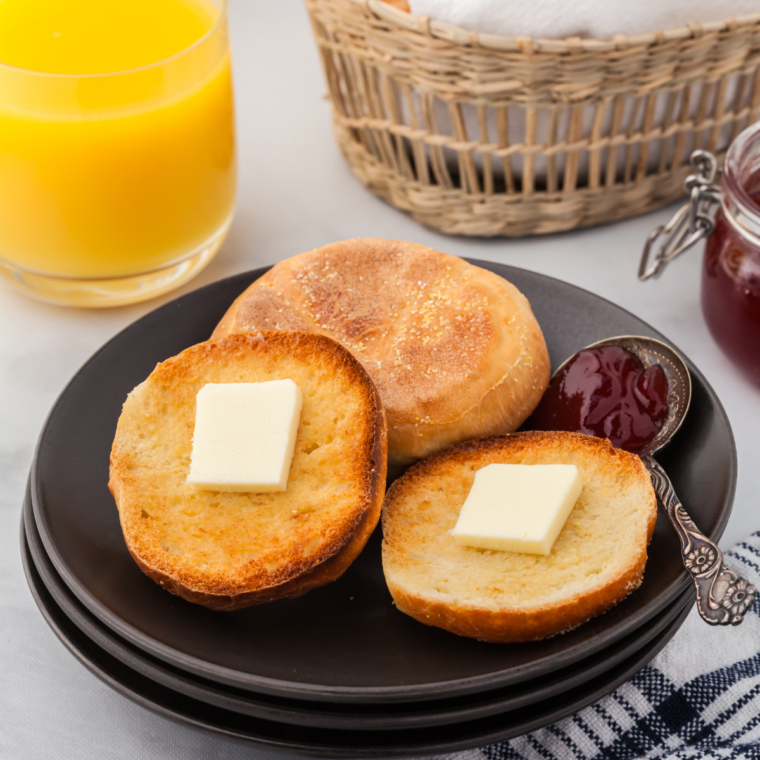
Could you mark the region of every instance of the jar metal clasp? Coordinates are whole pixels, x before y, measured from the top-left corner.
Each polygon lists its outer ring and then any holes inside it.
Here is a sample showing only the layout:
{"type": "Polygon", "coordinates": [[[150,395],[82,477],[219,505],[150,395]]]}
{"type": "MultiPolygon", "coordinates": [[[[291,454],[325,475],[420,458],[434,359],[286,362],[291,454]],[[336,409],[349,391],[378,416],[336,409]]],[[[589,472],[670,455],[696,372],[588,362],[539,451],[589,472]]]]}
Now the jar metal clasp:
{"type": "Polygon", "coordinates": [[[668,264],[702,239],[710,236],[715,228],[714,214],[721,198],[720,188],[716,181],[720,172],[717,158],[710,152],[698,149],[691,154],[690,161],[696,173],[688,176],[683,184],[690,198],[667,223],[654,229],[648,238],[644,248],[637,277],[642,281],[658,277],[668,264]],[[661,240],[660,245],[655,254],[651,255],[655,246],[661,240]]]}

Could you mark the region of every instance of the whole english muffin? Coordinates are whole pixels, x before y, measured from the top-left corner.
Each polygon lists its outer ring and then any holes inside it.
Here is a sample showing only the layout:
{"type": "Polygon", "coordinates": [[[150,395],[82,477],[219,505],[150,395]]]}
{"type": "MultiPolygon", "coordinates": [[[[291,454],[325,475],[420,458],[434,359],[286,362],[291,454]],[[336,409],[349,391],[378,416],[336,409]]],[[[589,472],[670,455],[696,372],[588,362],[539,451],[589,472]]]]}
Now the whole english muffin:
{"type": "Polygon", "coordinates": [[[365,238],[335,243],[280,262],[247,289],[232,305],[213,333],[213,338],[259,329],[307,330],[330,336],[350,350],[368,372],[378,390],[387,415],[390,463],[407,464],[452,444],[472,438],[514,431],[531,414],[549,383],[550,363],[543,335],[527,300],[513,285],[497,275],[452,256],[413,243],[365,238]]]}
{"type": "Polygon", "coordinates": [[[120,417],[112,450],[109,487],[115,499],[127,547],[141,569],[166,589],[190,601],[216,609],[230,610],[285,597],[295,597],[339,577],[360,552],[378,521],[385,489],[387,441],[384,413],[373,384],[359,363],[335,341],[321,335],[283,331],[237,335],[196,345],[158,365],[148,378],[129,394],[120,417]],[[291,378],[302,391],[303,405],[287,487],[285,492],[239,493],[200,490],[187,485],[194,428],[197,392],[207,383],[248,383],[291,378]]]}
{"type": "Polygon", "coordinates": [[[570,629],[616,604],[640,585],[656,520],[656,499],[649,476],[639,456],[614,448],[605,440],[577,433],[555,432],[530,432],[467,442],[437,454],[413,466],[388,490],[383,510],[383,569],[397,608],[421,622],[489,642],[516,642],[542,639],[570,629]],[[493,463],[520,464],[576,464],[584,485],[580,496],[548,556],[459,546],[450,534],[479,469],[493,463]]]}

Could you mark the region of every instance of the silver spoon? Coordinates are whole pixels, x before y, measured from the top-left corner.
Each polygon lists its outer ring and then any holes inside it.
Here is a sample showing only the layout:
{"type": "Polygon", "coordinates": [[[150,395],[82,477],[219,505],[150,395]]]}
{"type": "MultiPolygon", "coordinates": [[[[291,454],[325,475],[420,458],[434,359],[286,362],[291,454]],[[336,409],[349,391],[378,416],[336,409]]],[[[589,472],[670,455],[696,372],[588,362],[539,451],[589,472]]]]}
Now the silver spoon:
{"type": "MultiPolygon", "coordinates": [[[[738,625],[753,602],[757,589],[726,566],[720,549],[698,529],[678,499],[668,475],[652,456],[664,447],[680,427],[689,408],[691,396],[691,381],[688,369],[679,354],[663,342],[645,336],[618,336],[602,340],[585,347],[589,348],[616,345],[628,350],[640,360],[645,368],[659,363],[668,378],[668,416],[654,439],[638,452],[650,475],[659,503],[667,514],[680,539],[684,564],[695,584],[698,610],[704,620],[713,625],[738,625]]],[[[553,380],[572,357],[555,369],[553,380]]]]}

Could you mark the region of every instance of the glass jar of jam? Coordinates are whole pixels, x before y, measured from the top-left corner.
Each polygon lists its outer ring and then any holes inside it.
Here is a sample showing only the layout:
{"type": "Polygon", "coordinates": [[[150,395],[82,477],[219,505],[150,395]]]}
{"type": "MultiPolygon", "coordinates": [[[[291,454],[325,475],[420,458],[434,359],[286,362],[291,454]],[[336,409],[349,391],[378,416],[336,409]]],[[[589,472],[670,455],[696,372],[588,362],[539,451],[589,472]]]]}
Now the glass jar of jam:
{"type": "Polygon", "coordinates": [[[760,123],[743,132],[732,144],[727,154],[721,178],[721,201],[716,215],[714,232],[707,238],[702,275],[702,309],[712,335],[730,359],[749,375],[755,383],[760,384],[760,123]]]}
{"type": "Polygon", "coordinates": [[[718,185],[715,180],[718,173],[716,157],[703,151],[695,151],[691,161],[698,173],[687,178],[686,187],[691,196],[690,202],[679,211],[670,223],[654,231],[647,244],[639,274],[640,279],[657,276],[667,263],[702,238],[706,238],[701,291],[702,308],[706,322],[715,340],[729,358],[755,383],[760,385],[760,122],[743,131],[729,146],[718,185]],[[649,258],[653,244],[660,236],[664,236],[664,242],[651,262],[649,258]]]}

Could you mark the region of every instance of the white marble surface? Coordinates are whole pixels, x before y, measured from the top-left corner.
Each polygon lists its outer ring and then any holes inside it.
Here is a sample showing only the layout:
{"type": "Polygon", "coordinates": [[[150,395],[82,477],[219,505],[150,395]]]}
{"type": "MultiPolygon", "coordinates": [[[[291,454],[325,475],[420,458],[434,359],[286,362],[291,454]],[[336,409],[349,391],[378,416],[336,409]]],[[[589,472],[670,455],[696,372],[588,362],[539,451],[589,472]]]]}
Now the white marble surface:
{"type": "MultiPolygon", "coordinates": [[[[703,322],[698,301],[700,254],[694,251],[675,264],[661,280],[643,286],[635,277],[641,243],[650,229],[667,218],[672,209],[594,230],[520,241],[451,239],[423,228],[368,193],[350,173],[332,140],[329,105],[306,13],[299,0],[231,0],[240,155],[239,204],[230,237],[216,260],[186,291],[241,271],[261,266],[335,240],[365,235],[412,240],[450,253],[497,261],[551,275],[598,293],[641,316],[672,339],[700,367],[724,403],[733,426],[739,455],[739,476],[735,507],[721,545],[728,546],[760,527],[757,425],[760,421],[760,391],[746,382],[730,365],[712,341],[703,322]]],[[[63,649],[38,613],[23,577],[18,546],[18,525],[24,485],[38,432],[52,403],[72,374],[102,343],[132,321],[157,306],[158,302],[107,311],[64,309],[37,303],[0,285],[0,474],[3,486],[0,496],[0,758],[4,760],[61,759],[201,760],[251,757],[264,755],[174,725],[134,705],[96,680],[63,649]]]]}

